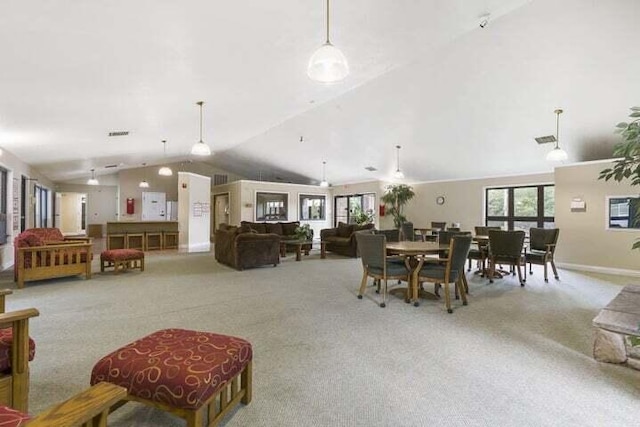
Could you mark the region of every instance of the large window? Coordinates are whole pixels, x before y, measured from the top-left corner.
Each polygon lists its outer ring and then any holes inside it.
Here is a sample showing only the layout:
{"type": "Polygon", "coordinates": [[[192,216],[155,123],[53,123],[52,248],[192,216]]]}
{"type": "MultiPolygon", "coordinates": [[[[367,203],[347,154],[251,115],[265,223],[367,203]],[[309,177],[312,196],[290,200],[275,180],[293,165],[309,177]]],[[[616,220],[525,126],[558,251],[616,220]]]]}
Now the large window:
{"type": "Polygon", "coordinates": [[[8,173],[6,169],[0,167],[0,244],[6,244],[7,240],[7,214],[8,196],[7,177],[8,173]]]}
{"type": "Polygon", "coordinates": [[[636,229],[640,228],[640,198],[633,196],[617,196],[613,197],[608,197],[608,228],[612,229],[622,229],[631,228],[636,229]]]}
{"type": "Polygon", "coordinates": [[[499,226],[505,230],[523,230],[527,232],[531,228],[554,228],[555,195],[553,185],[536,185],[534,186],[527,186],[492,188],[486,189],[485,200],[485,225],[490,226],[499,226]]]}
{"type": "Polygon", "coordinates": [[[326,212],[326,207],[325,205],[326,195],[309,195],[299,194],[299,220],[325,220],[326,212]]]}
{"type": "Polygon", "coordinates": [[[50,205],[49,200],[49,190],[37,184],[34,184],[34,199],[35,203],[34,210],[35,208],[34,217],[34,227],[48,227],[48,221],[50,205]]]}
{"type": "Polygon", "coordinates": [[[288,193],[278,193],[256,192],[256,221],[286,221],[288,218],[288,193]]]}

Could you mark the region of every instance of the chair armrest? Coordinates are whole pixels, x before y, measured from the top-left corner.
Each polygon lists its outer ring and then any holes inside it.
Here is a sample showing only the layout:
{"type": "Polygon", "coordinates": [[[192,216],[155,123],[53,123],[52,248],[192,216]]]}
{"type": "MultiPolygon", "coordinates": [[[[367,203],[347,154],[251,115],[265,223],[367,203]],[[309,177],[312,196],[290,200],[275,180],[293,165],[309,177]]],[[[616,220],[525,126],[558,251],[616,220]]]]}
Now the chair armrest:
{"type": "Polygon", "coordinates": [[[0,313],[0,325],[5,325],[19,321],[28,319],[30,318],[39,316],[39,311],[34,308],[30,308],[26,309],[18,310],[5,313],[0,313]]]}
{"type": "Polygon", "coordinates": [[[13,293],[13,291],[9,289],[4,289],[0,290],[0,313],[4,313],[6,308],[5,301],[5,296],[13,293]]]}
{"type": "Polygon", "coordinates": [[[100,382],[65,401],[43,412],[27,424],[30,427],[49,427],[54,425],[58,427],[69,427],[81,425],[92,425],[99,426],[106,425],[106,419],[110,408],[127,397],[127,391],[125,388],[106,382],[100,382]]]}
{"type": "Polygon", "coordinates": [[[79,237],[69,236],[71,237],[66,237],[64,238],[64,242],[79,242],[92,243],[92,238],[90,237],[79,237]]]}
{"type": "Polygon", "coordinates": [[[321,240],[325,240],[326,237],[336,236],[337,234],[337,228],[331,228],[327,229],[322,229],[320,232],[320,234],[321,240]]]}

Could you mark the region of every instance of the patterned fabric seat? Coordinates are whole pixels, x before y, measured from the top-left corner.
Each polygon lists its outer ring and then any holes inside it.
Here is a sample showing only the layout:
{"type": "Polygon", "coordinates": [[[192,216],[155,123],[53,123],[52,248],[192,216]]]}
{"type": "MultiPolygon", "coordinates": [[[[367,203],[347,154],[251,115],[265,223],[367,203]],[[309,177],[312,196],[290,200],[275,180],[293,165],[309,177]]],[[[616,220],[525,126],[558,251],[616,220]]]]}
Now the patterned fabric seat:
{"type": "Polygon", "coordinates": [[[19,411],[6,406],[0,405],[0,427],[16,427],[25,426],[31,418],[30,416],[19,411]]]}
{"type": "MultiPolygon", "coordinates": [[[[5,373],[10,371],[11,365],[11,347],[13,340],[13,333],[12,328],[4,328],[0,330],[0,373],[5,373]]],[[[28,360],[31,361],[35,358],[35,342],[29,337],[29,345],[28,360]]],[[[0,426],[2,426],[1,422],[0,426]]]]}
{"type": "Polygon", "coordinates": [[[144,271],[144,252],[137,249],[113,249],[109,250],[101,251],[100,259],[101,271],[104,272],[106,267],[114,267],[114,271],[117,272],[121,269],[136,268],[140,268],[141,271],[144,271]]]}
{"type": "Polygon", "coordinates": [[[218,394],[223,401],[232,396],[232,401],[221,403],[221,416],[242,399],[242,403],[249,404],[251,397],[251,377],[252,347],[249,342],[241,338],[213,333],[179,329],[164,329],[151,334],[116,350],[103,358],[94,366],[91,376],[91,385],[104,381],[127,388],[129,400],[136,400],[184,416],[185,410],[192,411],[191,418],[185,417],[189,426],[199,425],[197,419],[204,413],[200,409],[215,402],[218,394]],[[238,379],[243,373],[241,389],[237,391],[238,379]],[[227,394],[227,386],[233,389],[227,394]]]}

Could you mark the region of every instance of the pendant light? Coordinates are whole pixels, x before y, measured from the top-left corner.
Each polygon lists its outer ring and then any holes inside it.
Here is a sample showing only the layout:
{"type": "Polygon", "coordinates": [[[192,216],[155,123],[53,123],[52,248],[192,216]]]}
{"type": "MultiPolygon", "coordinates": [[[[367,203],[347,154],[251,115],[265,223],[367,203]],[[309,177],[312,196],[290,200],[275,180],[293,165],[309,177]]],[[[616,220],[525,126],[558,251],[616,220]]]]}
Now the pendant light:
{"type": "Polygon", "coordinates": [[[320,187],[328,187],[329,185],[328,181],[326,180],[325,169],[326,165],[326,161],[323,161],[322,176],[322,180],[320,183],[320,187]]]}
{"type": "Polygon", "coordinates": [[[397,168],[394,174],[394,177],[397,179],[404,179],[404,175],[402,171],[400,169],[400,165],[399,154],[401,147],[402,146],[398,145],[396,146],[397,152],[397,168]]]}
{"type": "Polygon", "coordinates": [[[95,173],[95,169],[91,169],[91,178],[87,180],[87,185],[93,185],[91,186],[99,185],[99,181],[96,178],[95,173]]]}
{"type": "Polygon", "coordinates": [[[149,188],[150,186],[146,179],[146,163],[142,163],[143,169],[143,175],[144,175],[143,179],[139,184],[139,188],[149,188]]]}
{"type": "MultiPolygon", "coordinates": [[[[158,170],[158,174],[162,176],[172,176],[173,174],[172,169],[167,166],[163,166],[158,170]]],[[[166,140],[162,140],[164,153],[164,158],[166,161],[166,146],[167,142],[166,140]]]]}
{"type": "Polygon", "coordinates": [[[344,79],[349,73],[349,68],[346,58],[340,50],[331,44],[329,36],[330,23],[329,6],[329,0],[326,1],[326,42],[314,52],[309,61],[307,73],[312,80],[323,83],[335,83],[344,79]]]}
{"type": "Polygon", "coordinates": [[[552,162],[561,162],[567,160],[568,156],[566,151],[559,147],[559,118],[563,111],[562,109],[558,109],[553,112],[557,115],[556,124],[556,130],[555,145],[554,149],[549,152],[546,157],[546,160],[552,162]]]}
{"type": "Polygon", "coordinates": [[[203,142],[202,134],[203,124],[203,117],[202,112],[204,101],[200,101],[196,103],[200,108],[200,137],[199,141],[192,146],[191,153],[192,155],[203,156],[209,156],[212,154],[210,148],[207,144],[203,142]]]}

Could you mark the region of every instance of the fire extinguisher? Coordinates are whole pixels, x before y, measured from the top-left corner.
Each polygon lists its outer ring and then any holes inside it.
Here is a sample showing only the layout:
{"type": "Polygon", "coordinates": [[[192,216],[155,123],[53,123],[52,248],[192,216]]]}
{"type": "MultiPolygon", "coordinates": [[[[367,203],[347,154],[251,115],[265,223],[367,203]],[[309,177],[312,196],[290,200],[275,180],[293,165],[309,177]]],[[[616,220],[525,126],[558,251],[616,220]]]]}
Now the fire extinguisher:
{"type": "Polygon", "coordinates": [[[379,216],[381,217],[385,216],[385,204],[380,204],[379,207],[379,216]]]}
{"type": "Polygon", "coordinates": [[[130,215],[133,214],[134,214],[135,209],[134,208],[134,198],[127,198],[126,201],[126,213],[130,215]]]}

